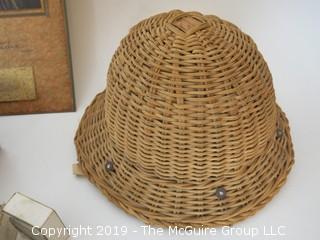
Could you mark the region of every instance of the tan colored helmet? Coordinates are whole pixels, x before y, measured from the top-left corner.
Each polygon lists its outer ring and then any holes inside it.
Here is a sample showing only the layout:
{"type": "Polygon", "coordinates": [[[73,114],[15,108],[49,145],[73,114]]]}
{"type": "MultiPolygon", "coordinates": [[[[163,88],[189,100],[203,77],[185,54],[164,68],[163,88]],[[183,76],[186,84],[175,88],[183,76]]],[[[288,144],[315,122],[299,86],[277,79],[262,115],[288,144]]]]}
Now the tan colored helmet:
{"type": "Polygon", "coordinates": [[[97,95],[84,114],[75,138],[79,162],[82,171],[110,200],[130,214],[149,224],[161,226],[191,226],[195,227],[229,225],[237,222],[253,214],[271,200],[285,181],[293,163],[293,152],[287,119],[276,103],[271,74],[267,65],[252,39],[232,24],[215,16],[206,16],[196,12],[184,12],[176,10],[151,17],[134,26],[123,40],[113,57],[108,73],[106,90],[97,95]]]}

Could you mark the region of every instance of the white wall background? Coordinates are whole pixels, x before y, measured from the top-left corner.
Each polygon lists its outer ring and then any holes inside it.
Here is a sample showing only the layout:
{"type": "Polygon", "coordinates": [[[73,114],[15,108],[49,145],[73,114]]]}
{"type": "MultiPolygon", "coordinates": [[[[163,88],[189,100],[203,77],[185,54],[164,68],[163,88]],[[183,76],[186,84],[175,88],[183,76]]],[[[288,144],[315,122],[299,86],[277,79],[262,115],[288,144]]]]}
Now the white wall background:
{"type": "MultiPolygon", "coordinates": [[[[93,227],[97,225],[127,226],[131,233],[123,238],[111,236],[106,239],[194,239],[194,237],[168,237],[168,235],[153,237],[143,235],[139,226],[143,224],[111,204],[87,180],[73,177],[70,166],[77,160],[73,139],[77,126],[85,108],[97,93],[104,88],[106,71],[113,53],[117,47],[121,38],[125,36],[131,26],[140,20],[157,13],[173,9],[194,10],[217,15],[234,23],[254,39],[268,63],[274,79],[274,85],[278,102],[286,113],[290,121],[295,149],[296,162],[287,183],[273,201],[255,215],[235,226],[250,228],[257,227],[263,231],[263,226],[270,227],[286,226],[286,236],[265,237],[261,234],[253,239],[282,239],[298,240],[303,239],[314,240],[319,238],[320,195],[319,191],[320,177],[320,146],[319,142],[320,130],[320,26],[320,1],[312,0],[299,1],[295,0],[265,0],[261,1],[249,0],[234,1],[228,0],[95,0],[67,0],[67,5],[74,73],[77,113],[67,113],[0,117],[0,144],[2,148],[0,155],[0,202],[5,202],[16,191],[22,192],[56,209],[66,224],[73,227],[89,225],[93,227]]],[[[224,236],[218,239],[252,239],[250,237],[234,235],[230,237],[224,236]]],[[[76,239],[96,240],[107,238],[82,236],[76,239]]],[[[215,239],[207,235],[197,239],[215,239]]]]}

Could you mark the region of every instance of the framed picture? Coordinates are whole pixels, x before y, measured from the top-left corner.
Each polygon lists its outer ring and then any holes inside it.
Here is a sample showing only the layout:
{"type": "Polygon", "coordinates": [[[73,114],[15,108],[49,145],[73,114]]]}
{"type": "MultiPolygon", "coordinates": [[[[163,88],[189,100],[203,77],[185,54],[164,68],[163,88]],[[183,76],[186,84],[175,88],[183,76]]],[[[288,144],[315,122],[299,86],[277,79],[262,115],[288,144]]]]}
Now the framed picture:
{"type": "Polygon", "coordinates": [[[0,0],[0,115],[60,112],[67,112],[75,110],[75,105],[73,87],[72,68],[65,8],[65,1],[61,0],[0,0]]]}
{"type": "Polygon", "coordinates": [[[9,16],[30,15],[37,15],[46,14],[47,10],[47,1],[45,0],[0,0],[0,16],[9,16]]]}

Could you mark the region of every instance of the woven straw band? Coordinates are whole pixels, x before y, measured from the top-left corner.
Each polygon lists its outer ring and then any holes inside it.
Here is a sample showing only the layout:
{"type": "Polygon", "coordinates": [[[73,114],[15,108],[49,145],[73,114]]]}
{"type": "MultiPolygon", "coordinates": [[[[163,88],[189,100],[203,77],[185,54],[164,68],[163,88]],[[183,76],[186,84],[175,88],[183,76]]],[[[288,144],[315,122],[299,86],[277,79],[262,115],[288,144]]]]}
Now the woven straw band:
{"type": "Polygon", "coordinates": [[[75,138],[80,169],[75,169],[86,176],[113,202],[127,212],[150,224],[161,226],[192,226],[196,227],[228,225],[235,223],[253,214],[270,200],[284,183],[293,163],[293,151],[287,118],[276,104],[271,75],[262,56],[249,36],[243,33],[235,26],[214,16],[204,16],[199,13],[186,13],[179,11],[171,11],[147,19],[134,26],[122,41],[112,60],[108,73],[108,88],[98,95],[87,109],[82,119],[75,138]]]}

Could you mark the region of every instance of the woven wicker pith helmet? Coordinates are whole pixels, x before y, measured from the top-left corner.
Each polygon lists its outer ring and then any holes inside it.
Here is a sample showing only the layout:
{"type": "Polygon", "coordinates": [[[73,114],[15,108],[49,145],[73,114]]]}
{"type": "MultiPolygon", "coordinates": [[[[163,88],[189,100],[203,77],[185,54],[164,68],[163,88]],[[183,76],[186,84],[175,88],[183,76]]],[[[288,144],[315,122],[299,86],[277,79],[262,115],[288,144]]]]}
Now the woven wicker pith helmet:
{"type": "Polygon", "coordinates": [[[176,10],[151,17],[134,26],[123,40],[113,57],[108,73],[106,90],[97,95],[84,114],[75,138],[79,163],[84,174],[113,202],[127,212],[149,224],[161,226],[192,226],[196,227],[230,225],[252,215],[266,204],[278,191],[285,181],[293,163],[293,152],[288,123],[284,114],[276,104],[271,75],[267,65],[252,39],[232,24],[215,16],[205,16],[196,12],[184,12],[176,10]]]}

